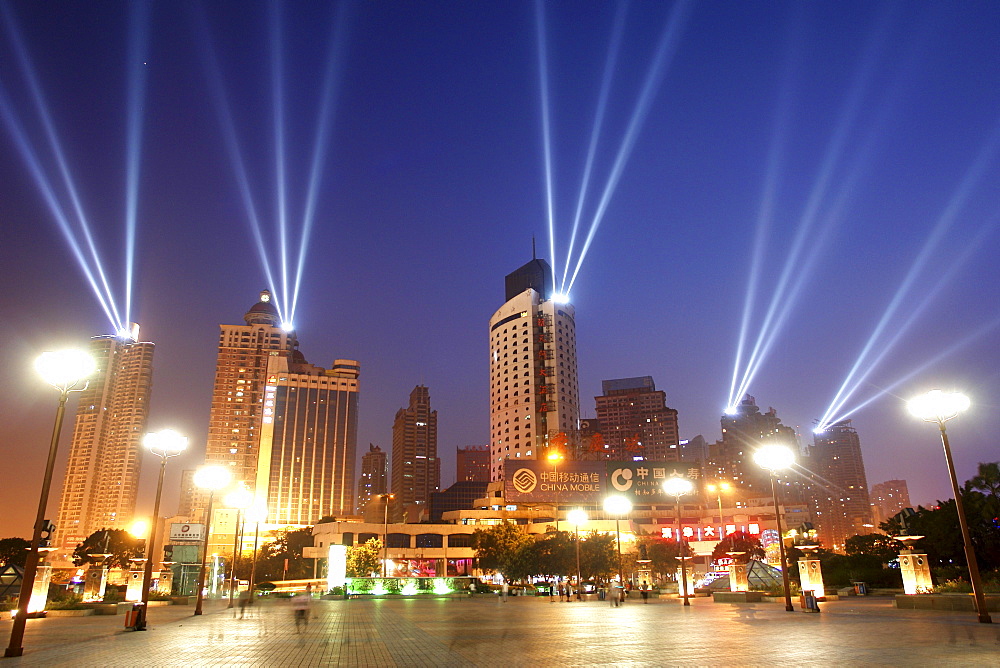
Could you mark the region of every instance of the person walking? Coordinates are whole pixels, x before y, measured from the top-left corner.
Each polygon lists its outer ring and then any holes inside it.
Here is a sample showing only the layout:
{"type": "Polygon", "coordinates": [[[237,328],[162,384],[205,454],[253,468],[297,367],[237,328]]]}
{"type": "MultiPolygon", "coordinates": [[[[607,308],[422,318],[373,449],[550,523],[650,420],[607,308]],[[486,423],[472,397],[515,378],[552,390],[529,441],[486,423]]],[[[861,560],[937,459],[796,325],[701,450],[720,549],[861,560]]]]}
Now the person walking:
{"type": "Polygon", "coordinates": [[[648,589],[648,585],[646,581],[643,581],[641,588],[641,595],[644,604],[648,604],[648,597],[649,593],[648,589]]]}
{"type": "Polygon", "coordinates": [[[505,604],[508,601],[509,587],[508,581],[504,580],[502,586],[502,600],[505,604]]]}
{"type": "Polygon", "coordinates": [[[309,609],[311,601],[311,593],[307,591],[296,595],[292,598],[292,605],[295,622],[296,633],[301,633],[301,626],[308,627],[309,613],[309,609]]]}
{"type": "Polygon", "coordinates": [[[555,602],[555,596],[557,584],[554,580],[549,583],[550,584],[549,589],[549,599],[550,603],[555,602]]]}
{"type": "Polygon", "coordinates": [[[247,605],[249,600],[250,594],[249,589],[240,592],[239,597],[239,604],[238,602],[240,613],[239,618],[244,620],[247,605]]]}

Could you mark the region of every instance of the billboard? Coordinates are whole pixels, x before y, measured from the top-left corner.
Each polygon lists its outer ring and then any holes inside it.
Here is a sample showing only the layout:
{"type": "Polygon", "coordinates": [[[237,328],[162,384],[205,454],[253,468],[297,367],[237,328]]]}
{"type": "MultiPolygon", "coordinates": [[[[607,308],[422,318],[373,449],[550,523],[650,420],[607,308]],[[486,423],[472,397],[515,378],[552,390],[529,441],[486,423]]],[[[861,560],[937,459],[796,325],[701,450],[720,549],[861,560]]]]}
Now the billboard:
{"type": "Polygon", "coordinates": [[[674,476],[687,477],[689,465],[676,462],[648,461],[635,461],[631,462],[607,462],[608,493],[623,495],[636,504],[669,504],[675,501],[674,497],[664,493],[662,486],[665,481],[674,476]]]}
{"type": "Polygon", "coordinates": [[[508,503],[581,503],[592,504],[599,503],[607,494],[606,474],[607,470],[606,463],[597,461],[563,461],[556,463],[540,460],[509,460],[505,460],[505,498],[508,503]]]}
{"type": "Polygon", "coordinates": [[[201,541],[204,537],[204,524],[186,523],[171,523],[170,536],[169,541],[201,541]]]}

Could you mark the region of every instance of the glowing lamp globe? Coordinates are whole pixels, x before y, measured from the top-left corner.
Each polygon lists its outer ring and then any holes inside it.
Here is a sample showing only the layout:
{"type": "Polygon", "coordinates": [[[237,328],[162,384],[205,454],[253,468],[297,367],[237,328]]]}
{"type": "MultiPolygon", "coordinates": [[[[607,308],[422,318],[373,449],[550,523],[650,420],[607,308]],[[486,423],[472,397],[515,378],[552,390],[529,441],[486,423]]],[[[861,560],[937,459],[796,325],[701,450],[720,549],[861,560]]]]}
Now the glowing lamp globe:
{"type": "Polygon", "coordinates": [[[624,516],[631,512],[632,504],[630,500],[623,496],[610,496],[605,499],[604,504],[604,511],[612,515],[619,516],[624,516]]]}
{"type": "Polygon", "coordinates": [[[152,453],[165,458],[178,455],[186,449],[188,443],[188,439],[172,429],[165,429],[158,432],[147,433],[143,440],[143,446],[152,453]]]}
{"type": "Polygon", "coordinates": [[[969,408],[971,404],[970,399],[964,394],[957,392],[947,392],[935,389],[912,399],[906,405],[911,414],[921,420],[935,422],[942,422],[952,419],[969,408]]]}
{"type": "Polygon", "coordinates": [[[562,460],[563,458],[562,454],[556,452],[552,452],[547,455],[547,459],[550,461],[555,462],[562,460]]]}
{"type": "Polygon", "coordinates": [[[133,522],[129,529],[129,533],[138,538],[143,538],[147,537],[149,530],[149,522],[140,519],[133,522]]]}
{"type": "Polygon", "coordinates": [[[243,510],[250,508],[254,502],[254,494],[244,487],[241,486],[225,496],[223,502],[228,507],[243,510]]]}
{"type": "Polygon", "coordinates": [[[60,351],[43,353],[36,359],[35,366],[36,372],[48,383],[60,389],[66,389],[85,379],[94,373],[97,367],[96,363],[90,355],[82,351],[73,349],[60,351]]]}
{"type": "Polygon", "coordinates": [[[786,469],[793,465],[795,461],[795,455],[791,448],[783,445],[773,444],[769,444],[759,447],[753,456],[755,463],[763,468],[773,471],[777,471],[786,469]]]}
{"type": "Polygon", "coordinates": [[[576,509],[571,511],[567,514],[567,519],[571,524],[578,525],[587,522],[588,518],[587,514],[584,510],[580,509],[576,509]]]}
{"type": "Polygon", "coordinates": [[[691,493],[694,487],[692,482],[688,479],[675,476],[665,481],[662,486],[665,493],[671,496],[679,497],[691,493]]]}
{"type": "Polygon", "coordinates": [[[219,490],[227,486],[230,482],[232,477],[228,468],[221,466],[204,466],[196,471],[193,478],[194,485],[200,488],[212,491],[219,490]]]}

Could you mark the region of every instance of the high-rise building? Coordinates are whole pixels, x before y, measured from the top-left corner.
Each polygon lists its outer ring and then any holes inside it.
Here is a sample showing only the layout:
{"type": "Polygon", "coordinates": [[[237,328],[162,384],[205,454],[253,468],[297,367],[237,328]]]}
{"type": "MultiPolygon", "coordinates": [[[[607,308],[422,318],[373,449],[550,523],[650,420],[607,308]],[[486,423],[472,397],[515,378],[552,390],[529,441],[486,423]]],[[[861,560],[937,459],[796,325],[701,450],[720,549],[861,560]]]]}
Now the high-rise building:
{"type": "MultiPolygon", "coordinates": [[[[231,469],[233,480],[244,483],[251,492],[257,491],[260,432],[265,411],[273,413],[273,406],[265,406],[264,391],[268,362],[273,357],[289,357],[298,345],[295,333],[281,329],[278,312],[271,299],[270,291],[265,290],[260,293],[260,300],[250,308],[244,316],[245,325],[220,325],[219,343],[206,449],[206,464],[227,466],[231,469]]],[[[199,494],[196,513],[205,506],[204,494],[199,494]]]]}
{"type": "Polygon", "coordinates": [[[193,469],[186,469],[181,472],[180,494],[178,505],[177,515],[188,518],[189,521],[196,521],[194,515],[198,501],[198,491],[194,481],[194,475],[196,471],[193,469]]]}
{"type": "Polygon", "coordinates": [[[510,458],[534,459],[547,449],[550,439],[566,440],[558,435],[577,430],[579,411],[575,327],[575,311],[571,305],[554,299],[551,268],[544,260],[534,259],[505,277],[505,302],[490,318],[490,446],[491,480],[502,479],[504,460],[510,458]]]}
{"type": "Polygon", "coordinates": [[[470,446],[457,448],[456,465],[456,482],[490,482],[490,447],[486,446],[470,446]]]}
{"type": "Polygon", "coordinates": [[[418,385],[410,393],[408,408],[400,408],[395,417],[392,433],[392,451],[391,490],[397,502],[403,508],[413,505],[426,505],[430,500],[430,494],[440,490],[440,461],[437,455],[437,411],[431,409],[429,391],[426,386],[418,385]]]}
{"type": "Polygon", "coordinates": [[[821,541],[828,549],[843,550],[846,539],[857,534],[873,533],[872,518],[868,487],[859,438],[849,419],[828,426],[824,431],[814,434],[814,445],[811,450],[812,468],[817,480],[813,487],[816,498],[816,527],[821,541]]]}
{"type": "Polygon", "coordinates": [[[255,487],[258,491],[267,489],[268,521],[279,524],[308,525],[325,516],[353,515],[360,366],[356,360],[337,359],[330,370],[307,363],[297,349],[290,356],[273,356],[268,359],[255,487]]]}
{"type": "Polygon", "coordinates": [[[681,440],[679,445],[681,461],[694,463],[699,462],[705,463],[708,459],[709,445],[704,436],[699,434],[692,438],[687,440],[681,440]]]}
{"type": "Polygon", "coordinates": [[[656,390],[652,376],[601,381],[603,395],[595,397],[597,415],[608,450],[609,458],[620,461],[640,458],[659,461],[679,461],[678,412],[666,406],[665,392],[656,390]]]}
{"type": "MultiPolygon", "coordinates": [[[[269,292],[265,290],[244,316],[245,325],[220,325],[220,338],[206,452],[206,464],[228,466],[234,479],[267,503],[269,524],[310,524],[325,515],[347,515],[353,512],[359,364],[352,360],[336,360],[329,370],[308,363],[299,351],[295,333],[283,329],[269,292]]],[[[199,493],[191,509],[196,517],[204,511],[205,493],[199,493]]]]}
{"type": "Polygon", "coordinates": [[[128,529],[133,520],[142,458],[141,441],[145,434],[152,384],[153,343],[138,341],[138,325],[133,325],[130,333],[114,336],[99,336],[91,339],[90,352],[97,365],[97,371],[90,379],[87,388],[80,393],[56,523],[56,534],[52,544],[62,556],[95,531],[101,529],[128,529]]]}
{"type": "Polygon", "coordinates": [[[370,444],[369,451],[362,456],[361,475],[358,483],[357,504],[358,513],[362,512],[372,498],[387,493],[388,489],[388,464],[387,453],[377,446],[370,444]]]}
{"type": "Polygon", "coordinates": [[[873,485],[870,492],[870,498],[873,515],[873,523],[876,527],[891,518],[904,508],[911,507],[907,484],[905,480],[890,480],[873,485]]]}
{"type": "MultiPolygon", "coordinates": [[[[759,410],[754,397],[748,396],[735,408],[733,413],[721,416],[722,440],[710,447],[710,461],[707,470],[716,471],[736,482],[747,497],[771,497],[770,478],[768,472],[753,462],[753,454],[760,445],[773,443],[787,446],[798,452],[797,438],[793,428],[782,425],[774,407],[763,413],[759,410]]],[[[801,494],[798,490],[787,489],[793,496],[788,502],[798,501],[801,494]]]]}

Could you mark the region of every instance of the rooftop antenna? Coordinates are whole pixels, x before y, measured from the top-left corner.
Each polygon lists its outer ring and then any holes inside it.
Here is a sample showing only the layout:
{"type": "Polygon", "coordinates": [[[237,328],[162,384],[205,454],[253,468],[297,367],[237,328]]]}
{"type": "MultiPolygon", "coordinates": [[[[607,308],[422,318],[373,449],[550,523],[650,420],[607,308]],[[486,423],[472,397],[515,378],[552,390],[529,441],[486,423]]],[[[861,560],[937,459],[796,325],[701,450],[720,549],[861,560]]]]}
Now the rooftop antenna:
{"type": "Polygon", "coordinates": [[[536,256],[535,236],[533,234],[532,237],[532,258],[533,260],[537,259],[536,256]]]}

